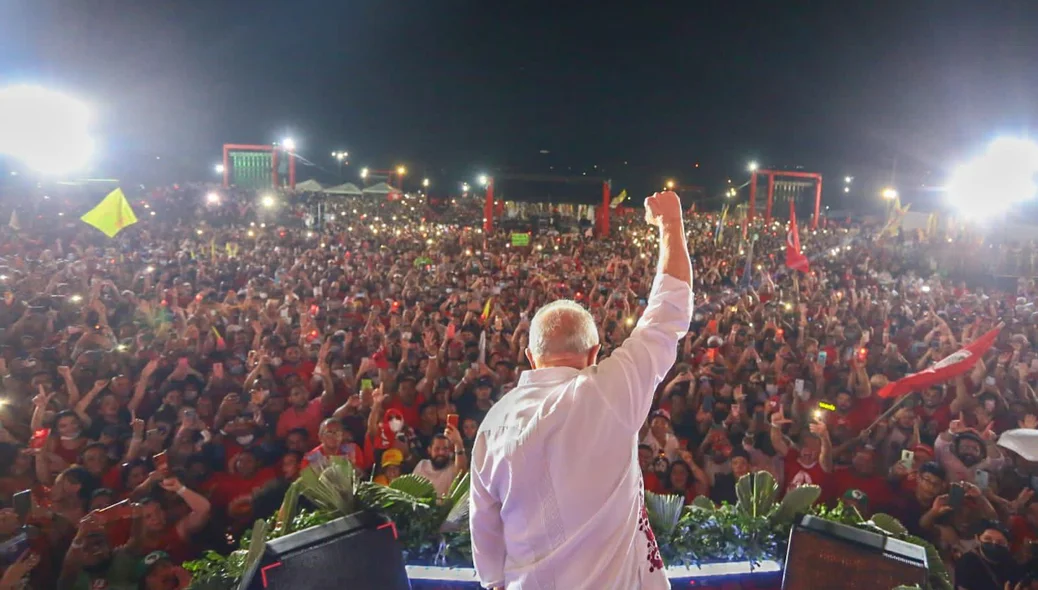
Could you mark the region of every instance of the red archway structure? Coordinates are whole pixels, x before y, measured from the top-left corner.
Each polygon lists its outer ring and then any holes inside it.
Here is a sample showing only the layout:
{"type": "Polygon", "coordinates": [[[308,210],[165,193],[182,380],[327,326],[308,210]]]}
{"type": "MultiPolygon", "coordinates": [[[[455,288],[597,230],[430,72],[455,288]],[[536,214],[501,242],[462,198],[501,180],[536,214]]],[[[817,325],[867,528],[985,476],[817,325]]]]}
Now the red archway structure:
{"type": "Polygon", "coordinates": [[[289,188],[295,189],[295,158],[293,152],[280,146],[268,145],[224,144],[223,149],[223,188],[229,188],[232,171],[231,152],[235,151],[250,152],[271,152],[271,187],[277,189],[280,185],[278,174],[278,162],[279,152],[283,152],[288,159],[288,182],[289,188]]]}
{"type": "Polygon", "coordinates": [[[767,179],[767,197],[765,213],[765,223],[770,223],[772,219],[772,210],[776,177],[785,178],[797,178],[814,180],[816,184],[815,189],[814,213],[811,223],[811,228],[816,229],[819,223],[822,185],[822,174],[816,173],[795,171],[765,170],[764,169],[752,171],[750,183],[749,199],[747,215],[748,220],[752,222],[755,214],[756,195],[758,176],[763,174],[767,179]]]}
{"type": "MultiPolygon", "coordinates": [[[[501,179],[543,182],[574,183],[572,182],[602,183],[602,203],[596,211],[596,233],[600,238],[609,235],[610,227],[611,181],[607,179],[581,176],[576,177],[541,175],[505,174],[496,176],[496,178],[501,179]]],[[[497,203],[496,212],[494,195],[495,185],[495,178],[490,176],[487,181],[485,198],[483,228],[485,233],[489,234],[493,232],[495,212],[498,216],[504,213],[504,201],[497,203]]]]}

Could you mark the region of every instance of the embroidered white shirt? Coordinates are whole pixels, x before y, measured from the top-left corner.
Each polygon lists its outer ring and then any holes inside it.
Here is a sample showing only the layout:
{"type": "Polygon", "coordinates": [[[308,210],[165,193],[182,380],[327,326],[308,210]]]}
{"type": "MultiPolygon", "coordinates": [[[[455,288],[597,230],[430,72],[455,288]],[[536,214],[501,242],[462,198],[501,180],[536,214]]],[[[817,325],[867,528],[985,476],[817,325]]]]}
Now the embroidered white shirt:
{"type": "Polygon", "coordinates": [[[599,365],[580,371],[569,368],[549,368],[524,372],[516,388],[494,405],[479,428],[471,458],[470,522],[474,564],[484,587],[504,586],[509,590],[567,590],[576,588],[629,590],[670,588],[645,511],[642,479],[637,458],[637,436],[651,406],[653,392],[675,362],[677,343],[686,332],[692,317],[692,290],[686,283],[662,274],[657,276],[644,313],[630,337],[599,365]]]}

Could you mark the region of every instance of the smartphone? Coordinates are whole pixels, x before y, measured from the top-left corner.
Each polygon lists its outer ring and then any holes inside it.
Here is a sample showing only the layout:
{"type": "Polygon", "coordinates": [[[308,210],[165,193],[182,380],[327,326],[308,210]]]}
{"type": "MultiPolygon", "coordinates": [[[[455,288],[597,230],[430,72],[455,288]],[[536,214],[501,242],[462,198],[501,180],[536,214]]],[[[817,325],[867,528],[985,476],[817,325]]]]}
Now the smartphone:
{"type": "Polygon", "coordinates": [[[949,491],[949,506],[955,509],[959,509],[962,505],[965,495],[965,491],[963,487],[959,485],[953,484],[949,491]]]}
{"type": "Polygon", "coordinates": [[[459,417],[458,414],[447,414],[446,419],[447,425],[456,429],[458,428],[459,417]]]}
{"type": "Polygon", "coordinates": [[[985,385],[992,386],[996,385],[996,378],[992,376],[987,376],[984,381],[985,385]]]}
{"type": "Polygon", "coordinates": [[[796,379],[794,386],[794,392],[798,395],[803,394],[805,386],[805,381],[802,379],[796,379]]]}
{"type": "Polygon", "coordinates": [[[312,317],[316,317],[319,313],[319,306],[315,304],[312,304],[309,309],[309,315],[312,317]]]}
{"type": "Polygon", "coordinates": [[[362,379],[361,382],[361,389],[372,389],[374,388],[373,381],[372,379],[362,379]]]}
{"type": "Polygon", "coordinates": [[[975,472],[975,483],[981,490],[985,490],[988,488],[990,481],[990,477],[988,472],[984,470],[978,469],[975,472]]]}
{"type": "Polygon", "coordinates": [[[16,562],[21,555],[29,548],[29,538],[27,533],[23,529],[7,540],[0,544],[0,564],[8,566],[16,562]]]}
{"type": "Polygon", "coordinates": [[[31,491],[27,489],[16,493],[13,495],[12,500],[13,507],[19,519],[20,523],[24,526],[26,523],[32,507],[33,499],[32,501],[31,491]]]}
{"type": "Polygon", "coordinates": [[[827,352],[823,350],[818,352],[817,357],[817,363],[823,366],[827,363],[827,352]]]}
{"type": "Polygon", "coordinates": [[[197,410],[193,408],[187,408],[184,412],[184,418],[189,421],[193,421],[197,419],[197,410]]]}
{"type": "Polygon", "coordinates": [[[861,347],[858,351],[857,356],[857,360],[860,362],[866,362],[868,355],[868,349],[865,347],[861,347]]]}
{"type": "Polygon", "coordinates": [[[101,525],[106,525],[119,520],[124,520],[132,518],[133,507],[128,500],[123,500],[96,512],[96,516],[101,525]]]}
{"type": "Polygon", "coordinates": [[[906,468],[911,469],[913,465],[914,461],[914,452],[909,449],[902,449],[901,453],[901,457],[900,461],[906,468]]]}
{"type": "Polygon", "coordinates": [[[290,310],[287,308],[282,308],[280,311],[280,317],[284,319],[290,319],[290,310]]]}
{"type": "Polygon", "coordinates": [[[153,462],[157,471],[164,474],[168,473],[168,458],[165,450],[153,456],[153,462]]]}
{"type": "Polygon", "coordinates": [[[447,326],[446,333],[446,337],[449,341],[454,338],[456,333],[456,326],[452,323],[447,326]]]}

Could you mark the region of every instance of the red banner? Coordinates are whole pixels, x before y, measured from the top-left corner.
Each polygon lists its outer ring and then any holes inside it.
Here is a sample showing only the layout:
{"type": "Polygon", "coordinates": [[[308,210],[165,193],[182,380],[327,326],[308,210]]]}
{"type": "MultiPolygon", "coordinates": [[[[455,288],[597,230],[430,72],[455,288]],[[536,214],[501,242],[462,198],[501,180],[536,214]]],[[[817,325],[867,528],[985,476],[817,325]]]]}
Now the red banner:
{"type": "Polygon", "coordinates": [[[786,266],[793,270],[799,270],[806,273],[809,272],[809,263],[807,258],[802,254],[801,249],[794,205],[792,199],[790,202],[790,227],[787,234],[786,255],[786,266]]]}
{"type": "Polygon", "coordinates": [[[968,372],[982,357],[993,344],[1003,326],[1000,324],[976,340],[921,372],[909,375],[880,389],[878,396],[882,398],[891,398],[898,397],[913,391],[918,391],[949,380],[968,372]]]}

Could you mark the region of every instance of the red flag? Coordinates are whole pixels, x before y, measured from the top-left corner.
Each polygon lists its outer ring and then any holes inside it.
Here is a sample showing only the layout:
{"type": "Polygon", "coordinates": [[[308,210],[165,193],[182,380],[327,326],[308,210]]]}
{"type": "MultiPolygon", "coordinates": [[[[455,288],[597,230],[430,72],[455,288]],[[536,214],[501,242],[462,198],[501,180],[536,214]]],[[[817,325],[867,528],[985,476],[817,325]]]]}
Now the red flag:
{"type": "Polygon", "coordinates": [[[909,375],[880,389],[877,395],[882,398],[889,398],[898,397],[912,391],[922,390],[934,385],[950,380],[969,371],[982,357],[991,346],[1004,325],[1000,324],[976,340],[921,372],[909,375]]]}
{"type": "Polygon", "coordinates": [[[799,270],[806,273],[809,272],[809,261],[801,252],[800,242],[793,201],[791,199],[790,204],[790,227],[787,233],[786,256],[786,266],[791,269],[795,270],[799,270]]]}

